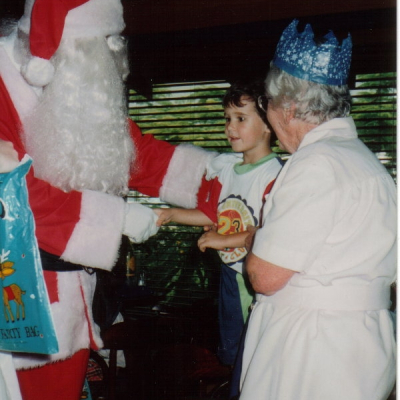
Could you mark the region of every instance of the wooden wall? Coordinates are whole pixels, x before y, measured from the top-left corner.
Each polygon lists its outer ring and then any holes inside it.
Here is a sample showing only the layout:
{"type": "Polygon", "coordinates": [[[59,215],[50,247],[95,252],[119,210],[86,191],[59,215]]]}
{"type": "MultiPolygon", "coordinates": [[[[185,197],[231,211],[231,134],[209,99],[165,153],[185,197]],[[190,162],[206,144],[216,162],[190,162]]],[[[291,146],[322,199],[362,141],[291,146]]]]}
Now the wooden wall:
{"type": "MultiPolygon", "coordinates": [[[[283,29],[295,18],[299,19],[301,28],[307,23],[311,23],[316,35],[325,35],[331,28],[341,41],[350,32],[353,39],[353,47],[352,76],[359,73],[396,71],[396,0],[309,0],[305,2],[295,0],[122,0],[126,25],[125,35],[129,37],[130,58],[132,71],[129,84],[146,93],[152,82],[195,81],[205,79],[223,79],[232,80],[242,77],[263,77],[267,70],[277,42],[283,29]]],[[[0,16],[12,16],[19,18],[23,11],[23,0],[1,0],[0,16]]]]}
{"type": "Polygon", "coordinates": [[[310,0],[303,2],[296,0],[232,0],[228,1],[192,0],[170,0],[166,1],[144,0],[125,0],[125,17],[127,21],[126,33],[130,38],[130,48],[132,71],[130,78],[133,86],[146,90],[146,85],[152,82],[194,81],[204,79],[226,79],[231,81],[243,77],[264,77],[282,31],[295,18],[299,18],[301,30],[306,23],[311,23],[316,35],[324,36],[331,28],[341,41],[351,32],[353,43],[352,77],[360,73],[391,71],[396,71],[396,1],[366,0],[310,0]]]}

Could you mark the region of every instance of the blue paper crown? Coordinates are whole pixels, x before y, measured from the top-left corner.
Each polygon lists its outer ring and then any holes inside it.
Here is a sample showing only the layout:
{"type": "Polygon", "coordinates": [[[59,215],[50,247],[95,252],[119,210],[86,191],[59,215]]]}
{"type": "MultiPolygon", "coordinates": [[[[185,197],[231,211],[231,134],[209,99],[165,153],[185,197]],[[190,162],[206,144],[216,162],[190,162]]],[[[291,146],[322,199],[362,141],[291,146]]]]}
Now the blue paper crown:
{"type": "Polygon", "coordinates": [[[343,85],[347,83],[351,61],[352,43],[350,34],[343,41],[341,47],[332,31],[324,36],[325,41],[317,46],[314,40],[314,34],[311,26],[307,24],[302,34],[297,31],[298,20],[293,20],[291,24],[285,29],[278,43],[276,51],[273,60],[273,64],[289,74],[301,79],[321,84],[332,85],[343,85]]]}

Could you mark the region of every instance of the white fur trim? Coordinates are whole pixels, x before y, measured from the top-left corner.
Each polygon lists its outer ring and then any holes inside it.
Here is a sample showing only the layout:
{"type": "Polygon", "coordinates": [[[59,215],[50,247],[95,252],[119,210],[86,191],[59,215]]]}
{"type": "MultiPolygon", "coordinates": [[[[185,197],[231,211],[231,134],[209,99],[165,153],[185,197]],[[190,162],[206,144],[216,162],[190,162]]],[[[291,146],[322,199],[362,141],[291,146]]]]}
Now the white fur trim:
{"type": "Polygon", "coordinates": [[[10,96],[21,120],[23,120],[31,111],[37,103],[38,99],[37,95],[20,74],[18,68],[20,67],[14,63],[12,58],[8,55],[12,53],[14,38],[12,37],[7,38],[2,38],[0,45],[0,74],[6,86],[10,96]]]}
{"type": "Polygon", "coordinates": [[[79,272],[63,272],[57,273],[58,281],[58,291],[59,301],[51,304],[51,310],[55,327],[59,348],[59,352],[52,355],[39,355],[24,353],[13,353],[13,359],[16,369],[26,369],[38,367],[51,363],[67,359],[77,352],[82,349],[89,349],[90,345],[89,328],[95,343],[98,349],[104,346],[100,336],[100,328],[94,323],[92,313],[92,301],[96,284],[96,275],[90,275],[83,271],[79,272]]]}
{"type": "Polygon", "coordinates": [[[24,77],[28,83],[34,86],[38,87],[42,87],[48,84],[53,79],[55,70],[54,71],[54,67],[50,61],[39,57],[32,57],[27,64],[22,66],[21,72],[24,77]]]}
{"type": "MultiPolygon", "coordinates": [[[[40,366],[68,358],[81,349],[87,349],[90,347],[89,328],[89,323],[85,312],[86,308],[92,307],[90,302],[86,307],[81,288],[81,274],[88,274],[85,272],[62,272],[57,273],[58,283],[58,291],[59,301],[51,304],[51,310],[60,352],[50,355],[38,355],[26,353],[13,353],[13,359],[16,369],[26,369],[40,366]]],[[[95,285],[95,275],[92,275],[93,283],[95,285]]]]}
{"type": "MultiPolygon", "coordinates": [[[[107,36],[121,33],[125,27],[123,16],[123,8],[120,0],[91,0],[86,3],[69,11],[65,20],[65,24],[62,38],[71,37],[84,37],[107,36]]],[[[28,34],[30,30],[32,8],[35,0],[27,0],[25,3],[25,9],[23,17],[19,21],[19,29],[28,34]]]]}
{"type": "Polygon", "coordinates": [[[160,197],[163,201],[186,208],[195,208],[197,205],[197,194],[200,187],[202,178],[205,173],[207,166],[218,153],[207,151],[192,145],[178,145],[170,162],[167,173],[163,180],[162,186],[160,190],[160,197]]]}
{"type": "Polygon", "coordinates": [[[17,377],[13,363],[11,353],[0,352],[0,400],[23,400],[20,392],[19,385],[17,377]]]}
{"type": "Polygon", "coordinates": [[[83,289],[84,300],[86,308],[86,314],[88,318],[89,324],[89,328],[91,332],[91,335],[94,341],[95,346],[99,349],[103,347],[103,342],[100,335],[100,327],[94,322],[93,313],[93,307],[92,307],[94,295],[96,287],[96,275],[92,274],[92,276],[85,271],[79,273],[80,280],[82,289],[83,289]]]}
{"type": "Polygon", "coordinates": [[[70,262],[86,266],[109,270],[113,268],[117,258],[122,235],[122,228],[124,223],[125,213],[125,203],[122,198],[98,192],[86,190],[82,192],[82,199],[80,219],[73,232],[61,258],[70,262]]]}
{"type": "Polygon", "coordinates": [[[233,167],[234,165],[243,161],[243,153],[222,153],[216,157],[208,164],[207,169],[206,180],[210,180],[214,178],[221,172],[223,168],[229,165],[233,167]]]}

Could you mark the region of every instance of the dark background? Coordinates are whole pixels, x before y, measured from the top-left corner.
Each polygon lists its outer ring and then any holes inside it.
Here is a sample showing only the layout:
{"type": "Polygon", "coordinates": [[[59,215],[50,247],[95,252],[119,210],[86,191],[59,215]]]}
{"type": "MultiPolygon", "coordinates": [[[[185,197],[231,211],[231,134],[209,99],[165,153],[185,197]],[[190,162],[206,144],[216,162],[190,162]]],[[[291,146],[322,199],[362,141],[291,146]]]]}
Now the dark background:
{"type": "MultiPolygon", "coordinates": [[[[352,79],[357,73],[396,72],[396,0],[309,0],[305,2],[296,0],[123,0],[126,28],[124,33],[129,39],[131,70],[129,85],[144,93],[148,91],[151,83],[157,83],[221,79],[232,81],[239,78],[254,77],[264,77],[278,40],[284,28],[295,18],[300,20],[299,28],[301,31],[306,23],[311,24],[317,36],[324,36],[331,28],[340,41],[351,33],[353,40],[353,57],[351,73],[352,79]]],[[[19,18],[23,12],[24,0],[0,0],[0,17],[10,17],[19,18]]]]}

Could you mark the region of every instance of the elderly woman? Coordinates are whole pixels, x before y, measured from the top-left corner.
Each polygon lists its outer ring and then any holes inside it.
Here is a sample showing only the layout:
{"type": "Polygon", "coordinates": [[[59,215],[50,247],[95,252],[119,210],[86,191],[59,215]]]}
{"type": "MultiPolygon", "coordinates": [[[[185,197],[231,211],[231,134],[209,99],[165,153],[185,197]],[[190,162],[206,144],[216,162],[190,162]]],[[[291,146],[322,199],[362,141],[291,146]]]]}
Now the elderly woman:
{"type": "Polygon", "coordinates": [[[350,113],[350,95],[346,82],[351,58],[351,38],[346,38],[340,46],[331,32],[322,44],[316,45],[309,25],[301,35],[297,30],[297,21],[293,21],[282,35],[266,81],[266,93],[269,100],[267,116],[278,137],[280,146],[292,155],[279,175],[265,206],[263,225],[256,233],[252,251],[247,258],[247,272],[257,295],[257,302],[252,313],[246,338],[241,379],[241,400],[384,400],[389,396],[395,380],[395,342],[390,311],[390,287],[396,277],[396,192],[393,180],[377,159],[358,138],[350,113]]]}

